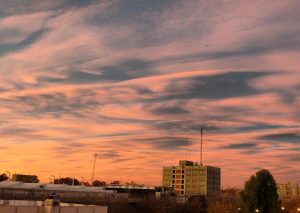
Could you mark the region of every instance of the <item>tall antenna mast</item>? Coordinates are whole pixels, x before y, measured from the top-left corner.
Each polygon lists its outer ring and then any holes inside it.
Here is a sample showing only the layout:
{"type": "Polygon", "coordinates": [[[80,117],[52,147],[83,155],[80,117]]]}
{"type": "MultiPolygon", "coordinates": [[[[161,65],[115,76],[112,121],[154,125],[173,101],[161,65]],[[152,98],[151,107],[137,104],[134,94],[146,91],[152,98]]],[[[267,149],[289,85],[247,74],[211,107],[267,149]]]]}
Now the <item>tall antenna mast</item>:
{"type": "Polygon", "coordinates": [[[187,150],[188,142],[188,138],[186,138],[186,145],[185,156],[185,160],[187,160],[187,150]]]}
{"type": "Polygon", "coordinates": [[[203,128],[201,128],[201,141],[200,156],[200,165],[203,165],[203,160],[202,162],[203,154],[203,128]]]}
{"type": "Polygon", "coordinates": [[[97,155],[97,153],[95,153],[94,156],[94,161],[92,174],[91,183],[92,184],[94,180],[94,175],[96,163],[97,155]]]}

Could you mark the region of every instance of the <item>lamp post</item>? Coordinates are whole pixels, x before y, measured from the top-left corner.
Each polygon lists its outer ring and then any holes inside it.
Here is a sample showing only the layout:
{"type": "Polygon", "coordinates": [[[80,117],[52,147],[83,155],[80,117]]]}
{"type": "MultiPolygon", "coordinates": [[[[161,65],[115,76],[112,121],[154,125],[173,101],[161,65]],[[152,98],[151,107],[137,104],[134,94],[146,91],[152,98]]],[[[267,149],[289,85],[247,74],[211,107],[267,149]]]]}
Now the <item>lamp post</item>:
{"type": "Polygon", "coordinates": [[[11,172],[7,171],[5,172],[8,173],[8,180],[7,178],[8,182],[11,178],[11,172]]]}
{"type": "Polygon", "coordinates": [[[72,186],[74,186],[74,182],[75,178],[74,177],[70,177],[72,178],[72,186]]]}
{"type": "Polygon", "coordinates": [[[55,181],[56,179],[54,175],[51,175],[52,178],[53,176],[53,184],[55,184],[55,181]]]}
{"type": "Polygon", "coordinates": [[[97,160],[98,155],[96,152],[94,155],[94,161],[92,173],[91,184],[93,184],[94,179],[94,175],[96,163],[96,158],[97,160]]]}
{"type": "Polygon", "coordinates": [[[81,177],[82,181],[81,184],[83,187],[84,183],[84,177],[81,177]]]}

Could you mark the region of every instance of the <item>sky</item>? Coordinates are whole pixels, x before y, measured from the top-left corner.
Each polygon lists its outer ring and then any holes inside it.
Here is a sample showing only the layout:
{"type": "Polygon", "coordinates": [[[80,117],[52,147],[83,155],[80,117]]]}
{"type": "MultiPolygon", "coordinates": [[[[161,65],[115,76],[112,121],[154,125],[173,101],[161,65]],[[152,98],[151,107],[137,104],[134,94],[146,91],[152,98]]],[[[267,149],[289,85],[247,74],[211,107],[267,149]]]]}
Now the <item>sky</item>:
{"type": "Polygon", "coordinates": [[[241,0],[150,0],[42,0],[0,0],[0,172],[37,174],[42,182],[48,182],[50,177],[69,176],[91,181],[94,153],[98,154],[94,178],[108,182],[115,180],[160,186],[162,179],[162,166],[177,165],[179,160],[199,161],[200,129],[204,129],[204,164],[220,167],[222,171],[222,187],[242,186],[249,177],[261,168],[269,169],[279,183],[290,181],[300,183],[300,23],[300,0],[255,0],[251,1],[241,0]]]}

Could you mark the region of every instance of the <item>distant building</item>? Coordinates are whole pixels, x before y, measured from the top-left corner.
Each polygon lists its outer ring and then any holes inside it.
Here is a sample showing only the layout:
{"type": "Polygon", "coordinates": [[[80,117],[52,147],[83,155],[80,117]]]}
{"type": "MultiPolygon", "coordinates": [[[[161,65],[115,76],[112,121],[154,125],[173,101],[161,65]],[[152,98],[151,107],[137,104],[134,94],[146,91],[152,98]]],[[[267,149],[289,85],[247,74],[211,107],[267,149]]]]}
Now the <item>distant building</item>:
{"type": "MultiPolygon", "coordinates": [[[[50,184],[32,183],[28,183],[8,181],[2,181],[0,184],[0,201],[3,200],[44,200],[50,196],[59,198],[61,202],[64,202],[92,204],[102,203],[112,200],[116,198],[113,202],[116,202],[117,198],[117,192],[110,190],[106,190],[102,187],[73,186],[68,185],[64,184],[50,184]]],[[[30,212],[29,210],[25,212],[30,212]]]]}
{"type": "Polygon", "coordinates": [[[30,175],[18,174],[13,174],[11,180],[12,181],[14,181],[26,183],[38,183],[39,181],[38,176],[34,175],[30,175]]]}
{"type": "Polygon", "coordinates": [[[176,194],[185,195],[201,195],[208,196],[218,194],[220,193],[221,185],[221,169],[219,168],[206,165],[200,165],[196,162],[181,160],[178,166],[163,166],[163,187],[173,187],[176,194]]]}
{"type": "Polygon", "coordinates": [[[298,197],[300,196],[300,186],[298,184],[294,184],[289,182],[285,184],[277,184],[277,191],[280,198],[281,199],[287,199],[291,198],[298,197]]]}

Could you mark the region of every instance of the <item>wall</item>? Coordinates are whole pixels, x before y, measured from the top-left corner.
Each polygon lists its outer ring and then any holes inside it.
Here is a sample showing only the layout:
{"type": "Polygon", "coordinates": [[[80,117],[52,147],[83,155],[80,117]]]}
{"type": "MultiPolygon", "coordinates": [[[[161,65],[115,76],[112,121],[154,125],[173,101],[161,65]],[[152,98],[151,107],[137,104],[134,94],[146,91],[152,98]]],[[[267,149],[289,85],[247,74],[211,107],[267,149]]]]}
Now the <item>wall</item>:
{"type": "Polygon", "coordinates": [[[104,206],[71,206],[55,207],[57,208],[53,211],[46,211],[49,210],[43,207],[35,206],[36,207],[22,206],[0,206],[0,213],[49,213],[47,212],[52,213],[107,213],[108,211],[108,207],[104,206]]]}

